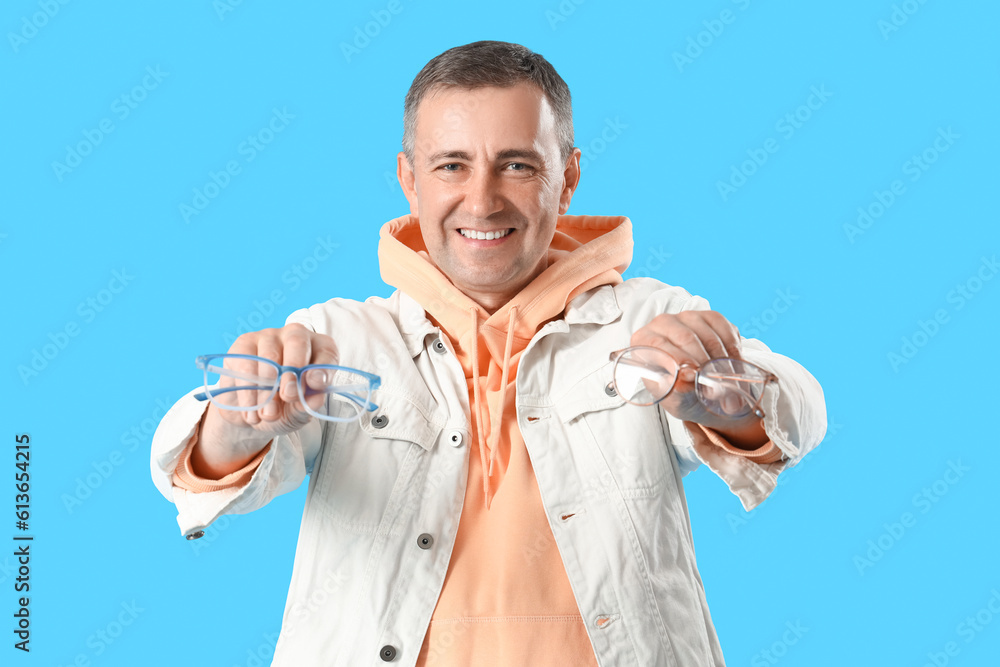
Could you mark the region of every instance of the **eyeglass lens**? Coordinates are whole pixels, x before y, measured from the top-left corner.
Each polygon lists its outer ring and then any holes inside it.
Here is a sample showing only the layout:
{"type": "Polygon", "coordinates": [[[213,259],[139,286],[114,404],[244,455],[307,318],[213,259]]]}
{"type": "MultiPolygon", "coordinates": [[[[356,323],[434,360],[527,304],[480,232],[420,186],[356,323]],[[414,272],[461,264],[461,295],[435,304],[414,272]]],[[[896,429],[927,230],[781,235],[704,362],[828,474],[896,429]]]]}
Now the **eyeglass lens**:
{"type": "Polygon", "coordinates": [[[754,365],[735,359],[715,359],[706,363],[699,369],[696,386],[696,392],[698,397],[708,410],[717,415],[729,418],[740,418],[748,415],[760,400],[767,378],[764,372],[754,365]]]}
{"type": "MultiPolygon", "coordinates": [[[[211,400],[222,409],[247,411],[260,408],[273,398],[280,386],[278,367],[261,360],[224,355],[210,359],[205,372],[205,386],[211,400]]],[[[302,372],[297,390],[307,412],[319,417],[337,420],[352,419],[368,407],[370,398],[370,383],[367,377],[345,370],[327,367],[309,368],[302,372]]]]}
{"type": "Polygon", "coordinates": [[[654,348],[639,348],[625,351],[618,359],[615,369],[615,384],[620,396],[628,402],[643,405],[650,405],[660,400],[668,394],[676,381],[678,365],[668,354],[654,348]]]}
{"type": "Polygon", "coordinates": [[[272,397],[276,390],[278,382],[278,370],[276,366],[256,360],[232,356],[211,357],[205,371],[205,383],[206,389],[218,384],[218,388],[210,392],[210,399],[222,409],[247,410],[261,407],[272,397]]]}
{"type": "MultiPolygon", "coordinates": [[[[723,358],[708,361],[697,371],[695,388],[696,394],[707,410],[719,416],[730,418],[740,418],[749,414],[759,402],[768,377],[762,369],[737,359],[723,358]]],[[[675,385],[679,366],[666,352],[653,348],[635,348],[626,351],[620,355],[615,366],[614,379],[615,387],[621,397],[628,402],[639,405],[650,405],[662,400],[675,385]]]]}

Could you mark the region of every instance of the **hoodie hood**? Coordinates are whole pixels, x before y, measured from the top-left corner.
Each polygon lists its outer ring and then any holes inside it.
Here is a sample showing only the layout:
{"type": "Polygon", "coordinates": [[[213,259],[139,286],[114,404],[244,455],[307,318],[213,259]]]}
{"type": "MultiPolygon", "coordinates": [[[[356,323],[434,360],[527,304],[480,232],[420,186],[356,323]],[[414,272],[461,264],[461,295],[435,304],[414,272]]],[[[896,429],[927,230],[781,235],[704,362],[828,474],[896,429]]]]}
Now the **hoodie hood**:
{"type": "Polygon", "coordinates": [[[631,222],[625,216],[559,216],[555,234],[549,248],[546,269],[492,315],[461,291],[434,265],[427,252],[416,217],[408,215],[389,221],[381,228],[378,253],[381,275],[386,283],[401,290],[420,304],[432,319],[450,337],[469,384],[473,429],[476,433],[483,470],[483,491],[487,508],[504,475],[509,447],[510,429],[517,429],[516,420],[504,421],[506,403],[513,400],[514,391],[507,389],[514,381],[520,355],[542,324],[560,316],[574,297],[598,286],[619,284],[632,258],[631,222]]]}

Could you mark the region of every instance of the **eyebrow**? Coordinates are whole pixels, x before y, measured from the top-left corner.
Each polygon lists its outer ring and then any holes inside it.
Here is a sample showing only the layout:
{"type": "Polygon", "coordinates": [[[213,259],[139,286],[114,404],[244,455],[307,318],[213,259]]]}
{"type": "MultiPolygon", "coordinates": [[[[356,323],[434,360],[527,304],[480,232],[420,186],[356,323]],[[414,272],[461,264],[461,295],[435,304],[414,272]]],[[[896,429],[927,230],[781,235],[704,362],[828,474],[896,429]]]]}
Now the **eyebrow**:
{"type": "MultiPolygon", "coordinates": [[[[544,163],[542,156],[536,151],[532,149],[506,149],[500,151],[495,155],[494,160],[497,161],[514,158],[530,159],[539,163],[544,163]]],[[[427,163],[432,163],[442,159],[456,159],[469,161],[473,160],[467,152],[459,150],[445,150],[436,152],[427,158],[427,163]]]]}

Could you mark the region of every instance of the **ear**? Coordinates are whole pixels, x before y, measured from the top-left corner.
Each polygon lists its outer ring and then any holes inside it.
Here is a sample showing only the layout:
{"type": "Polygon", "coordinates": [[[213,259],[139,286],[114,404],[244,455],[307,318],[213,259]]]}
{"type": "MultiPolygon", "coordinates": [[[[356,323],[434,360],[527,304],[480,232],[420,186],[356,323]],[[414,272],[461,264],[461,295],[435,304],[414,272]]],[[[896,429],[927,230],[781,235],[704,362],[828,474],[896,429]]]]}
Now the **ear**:
{"type": "Polygon", "coordinates": [[[409,163],[404,152],[400,151],[397,155],[397,178],[405,196],[409,202],[411,215],[418,216],[419,210],[417,193],[415,185],[415,176],[412,168],[409,163]]]}
{"type": "Polygon", "coordinates": [[[572,197],[579,184],[581,175],[580,160],[582,153],[581,149],[574,147],[564,167],[563,178],[563,187],[560,194],[559,209],[559,215],[565,214],[568,211],[572,197]]]}

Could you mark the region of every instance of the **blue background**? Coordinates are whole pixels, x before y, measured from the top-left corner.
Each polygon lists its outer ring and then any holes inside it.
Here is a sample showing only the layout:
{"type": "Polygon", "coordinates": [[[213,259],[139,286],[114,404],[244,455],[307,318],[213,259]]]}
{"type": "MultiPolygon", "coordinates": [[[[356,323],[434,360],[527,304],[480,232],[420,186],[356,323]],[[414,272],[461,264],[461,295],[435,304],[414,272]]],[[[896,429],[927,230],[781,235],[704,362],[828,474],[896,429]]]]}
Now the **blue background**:
{"type": "MultiPolygon", "coordinates": [[[[448,4],[366,1],[345,6],[300,2],[98,3],[12,0],[0,11],[3,145],[0,235],[6,324],[0,541],[14,545],[13,436],[31,436],[32,652],[25,656],[3,629],[2,664],[267,665],[290,576],[305,487],[250,515],[222,519],[197,543],[180,537],[174,510],[149,481],[148,442],[163,409],[197,383],[196,354],[225,351],[241,320],[278,327],[290,311],[337,296],[387,295],[375,255],[379,226],[408,209],[394,176],[405,91],[424,62],[450,47],[480,39],[516,40],[547,56],[568,83],[574,96],[576,142],[588,160],[570,214],[629,215],[636,228],[632,275],[650,275],[702,295],[742,329],[810,368],[825,389],[831,428],[822,446],[786,475],[776,493],[752,515],[704,468],[685,479],[701,573],[729,665],[928,665],[995,665],[1000,646],[1000,586],[996,510],[996,331],[1000,286],[992,263],[1000,244],[996,203],[1000,5],[989,2],[848,1],[830,4],[748,0],[687,3],[572,2],[448,4]],[[230,160],[240,168],[196,216],[181,213],[230,160]],[[295,116],[252,157],[243,142],[268,126],[274,110],[295,116]],[[313,254],[322,242],[339,246],[324,262],[313,254]]],[[[10,627],[16,599],[13,546],[0,549],[0,613],[10,627]]]]}

